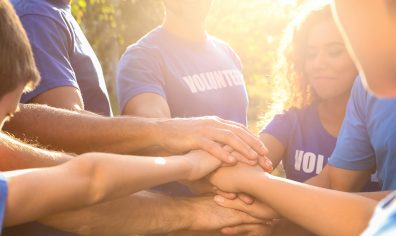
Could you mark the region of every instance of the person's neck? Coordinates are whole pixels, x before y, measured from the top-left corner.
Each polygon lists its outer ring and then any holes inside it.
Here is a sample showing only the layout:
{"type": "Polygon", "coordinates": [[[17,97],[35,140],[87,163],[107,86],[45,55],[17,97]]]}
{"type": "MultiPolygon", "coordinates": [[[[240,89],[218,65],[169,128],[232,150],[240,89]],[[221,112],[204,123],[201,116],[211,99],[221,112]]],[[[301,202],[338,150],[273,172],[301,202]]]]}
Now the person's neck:
{"type": "Polygon", "coordinates": [[[194,25],[189,24],[182,20],[176,17],[171,15],[167,15],[165,18],[163,25],[162,23],[162,28],[182,39],[192,42],[204,42],[206,38],[206,35],[205,24],[203,21],[202,24],[194,25]]]}
{"type": "Polygon", "coordinates": [[[348,93],[333,99],[326,100],[318,102],[318,111],[320,119],[323,125],[328,132],[335,137],[338,136],[339,129],[340,129],[345,116],[346,108],[350,94],[348,93]]]}

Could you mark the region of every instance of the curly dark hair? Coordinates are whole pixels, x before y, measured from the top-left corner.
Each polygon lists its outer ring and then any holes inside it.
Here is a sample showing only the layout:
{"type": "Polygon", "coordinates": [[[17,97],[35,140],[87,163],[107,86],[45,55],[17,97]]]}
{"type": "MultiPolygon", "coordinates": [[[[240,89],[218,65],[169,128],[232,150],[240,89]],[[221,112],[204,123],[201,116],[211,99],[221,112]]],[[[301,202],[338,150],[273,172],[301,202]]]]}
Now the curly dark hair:
{"type": "Polygon", "coordinates": [[[330,4],[321,5],[306,5],[302,7],[302,10],[287,27],[279,47],[277,57],[277,61],[273,67],[272,77],[274,81],[274,87],[275,91],[271,104],[271,109],[263,116],[262,124],[267,125],[275,115],[291,108],[300,108],[311,104],[317,97],[312,87],[306,77],[304,71],[306,44],[310,30],[316,25],[324,20],[333,19],[330,4]]]}

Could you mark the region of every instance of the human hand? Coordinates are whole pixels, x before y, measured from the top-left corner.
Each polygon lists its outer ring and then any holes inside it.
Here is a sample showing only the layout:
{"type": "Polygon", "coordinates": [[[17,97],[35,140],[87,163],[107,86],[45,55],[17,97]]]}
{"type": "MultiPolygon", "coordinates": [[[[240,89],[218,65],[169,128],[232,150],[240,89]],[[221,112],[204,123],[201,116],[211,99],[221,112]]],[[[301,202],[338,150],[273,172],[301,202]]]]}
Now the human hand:
{"type": "Polygon", "coordinates": [[[190,203],[191,207],[191,226],[186,230],[203,231],[217,230],[222,228],[244,224],[257,224],[264,223],[263,221],[257,218],[251,216],[243,212],[229,208],[225,208],[220,206],[213,201],[213,197],[201,197],[197,198],[189,198],[185,200],[190,203]]]}
{"type": "Polygon", "coordinates": [[[239,163],[235,165],[230,167],[222,167],[213,173],[209,178],[211,183],[215,186],[220,190],[224,192],[232,193],[236,193],[243,192],[241,187],[252,180],[250,176],[254,176],[256,174],[260,174],[264,171],[258,166],[250,166],[243,163],[239,163]]]}
{"type": "Polygon", "coordinates": [[[182,181],[181,183],[187,186],[193,194],[198,195],[212,194],[216,192],[214,192],[214,187],[209,181],[208,177],[207,176],[203,178],[196,181],[188,182],[190,181],[182,181]]]}
{"type": "Polygon", "coordinates": [[[259,165],[264,171],[271,172],[273,171],[272,163],[266,156],[258,155],[257,160],[250,160],[237,151],[235,150],[231,147],[227,145],[226,144],[223,148],[228,152],[229,152],[231,156],[235,157],[235,159],[239,162],[241,162],[252,166],[259,165]]]}
{"type": "Polygon", "coordinates": [[[186,178],[182,179],[184,180],[189,181],[196,181],[206,176],[221,166],[222,162],[210,154],[204,151],[196,150],[188,153],[182,156],[183,159],[187,165],[188,172],[186,178]]]}
{"type": "Polygon", "coordinates": [[[272,235],[273,228],[272,224],[269,224],[266,223],[262,224],[244,224],[236,226],[228,227],[221,229],[221,233],[224,235],[236,235],[241,236],[239,235],[248,236],[268,236],[272,235]]]}
{"type": "Polygon", "coordinates": [[[255,201],[250,204],[245,203],[241,198],[236,198],[231,200],[219,195],[214,196],[214,201],[219,205],[223,207],[229,208],[241,211],[246,213],[254,217],[265,220],[267,222],[279,217],[279,216],[273,209],[269,207],[265,204],[259,201],[255,201]]]}
{"type": "MultiPolygon", "coordinates": [[[[222,147],[227,145],[240,154],[244,158],[246,162],[251,161],[257,163],[258,155],[265,156],[268,152],[266,148],[256,135],[252,134],[246,127],[238,123],[226,120],[216,117],[198,117],[186,119],[179,118],[159,121],[159,130],[158,143],[165,149],[174,153],[183,153],[190,150],[201,149],[210,153],[226,163],[233,164],[238,160],[222,147]]],[[[272,169],[272,165],[267,169],[272,169]]]]}
{"type": "Polygon", "coordinates": [[[278,220],[273,218],[278,218],[277,213],[263,203],[256,201],[248,195],[244,194],[235,194],[235,198],[231,200],[218,195],[214,198],[216,203],[223,207],[230,208],[244,212],[254,217],[259,218],[264,220],[264,223],[258,224],[245,224],[223,228],[221,231],[224,235],[232,235],[263,236],[267,236],[272,235],[274,230],[274,226],[277,225],[278,220]]]}

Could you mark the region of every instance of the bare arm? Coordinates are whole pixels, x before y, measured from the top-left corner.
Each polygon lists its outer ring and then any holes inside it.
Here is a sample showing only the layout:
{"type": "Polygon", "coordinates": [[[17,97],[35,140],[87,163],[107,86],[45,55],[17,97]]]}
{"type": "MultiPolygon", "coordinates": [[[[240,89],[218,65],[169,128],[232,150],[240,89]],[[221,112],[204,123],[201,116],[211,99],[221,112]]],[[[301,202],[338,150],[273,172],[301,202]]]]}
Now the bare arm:
{"type": "Polygon", "coordinates": [[[157,142],[155,130],[156,123],[151,120],[145,120],[141,118],[131,118],[127,117],[111,118],[92,114],[92,115],[83,114],[67,110],[54,108],[42,105],[28,104],[29,105],[20,104],[20,112],[17,112],[10,122],[6,123],[5,130],[11,133],[17,137],[36,140],[40,143],[56,149],[62,149],[69,152],[82,153],[92,151],[98,151],[118,153],[123,154],[130,153],[147,146],[153,145],[157,142]]]}
{"type": "Polygon", "coordinates": [[[128,115],[145,117],[154,118],[171,118],[169,106],[166,100],[161,96],[157,94],[151,93],[144,93],[134,97],[128,101],[124,108],[122,112],[123,115],[128,115]]]}
{"type": "Polygon", "coordinates": [[[320,187],[329,188],[341,191],[350,192],[356,192],[360,191],[369,180],[373,170],[351,170],[339,168],[331,165],[326,165],[323,170],[320,174],[306,181],[306,183],[320,187]]]}
{"type": "Polygon", "coordinates": [[[50,214],[96,204],[106,200],[110,200],[126,196],[143,189],[168,182],[179,180],[195,180],[201,178],[211,172],[222,163],[207,153],[198,151],[181,156],[177,156],[166,158],[153,158],[120,156],[112,154],[92,153],[82,155],[62,165],[45,169],[33,169],[18,171],[5,172],[9,187],[5,220],[5,226],[10,226],[35,220],[50,214]]]}
{"type": "Polygon", "coordinates": [[[172,153],[182,153],[196,149],[202,149],[207,151],[224,161],[228,162],[229,153],[222,148],[222,144],[227,144],[251,159],[257,159],[257,154],[266,155],[266,149],[256,136],[239,124],[214,117],[206,117],[186,119],[154,119],[131,117],[118,117],[112,118],[86,114],[34,104],[20,104],[20,111],[5,126],[5,130],[22,139],[27,138],[35,140],[52,148],[59,148],[68,152],[82,153],[92,151],[98,151],[124,154],[133,153],[144,148],[158,145],[172,153]]]}
{"type": "Polygon", "coordinates": [[[315,186],[337,190],[347,192],[354,192],[359,195],[378,201],[386,197],[386,196],[393,191],[366,192],[360,192],[363,187],[369,180],[373,170],[356,171],[339,168],[329,165],[327,165],[320,174],[306,181],[305,183],[315,186]]]}
{"type": "Polygon", "coordinates": [[[237,225],[241,223],[257,223],[258,220],[241,212],[217,206],[210,197],[190,198],[186,199],[182,198],[173,198],[158,194],[146,192],[141,192],[118,200],[107,202],[80,210],[62,213],[45,218],[41,222],[59,229],[84,235],[124,235],[147,234],[155,234],[171,232],[183,230],[215,230],[227,226],[237,225]]]}
{"type": "Polygon", "coordinates": [[[348,193],[316,187],[273,176],[258,170],[242,164],[232,167],[223,167],[216,173],[212,179],[213,183],[223,190],[229,192],[245,192],[255,197],[269,206],[288,219],[319,235],[359,235],[366,227],[375,207],[377,201],[372,200],[355,194],[348,193]]]}
{"type": "Polygon", "coordinates": [[[35,168],[40,167],[46,167],[58,165],[68,161],[72,159],[71,155],[65,153],[43,150],[24,143],[5,134],[0,132],[0,166],[1,171],[7,171],[19,169],[35,168]]]}
{"type": "MultiPolygon", "coordinates": [[[[263,144],[259,145],[254,139],[258,140],[257,137],[253,138],[253,134],[244,126],[235,122],[223,120],[218,118],[213,117],[210,119],[216,119],[223,123],[230,125],[227,127],[220,127],[214,124],[212,128],[217,126],[219,128],[216,133],[211,131],[212,134],[202,134],[205,136],[210,135],[213,139],[202,142],[201,146],[197,147],[208,151],[214,155],[220,157],[221,155],[221,160],[225,162],[235,162],[231,159],[230,155],[219,147],[215,149],[209,150],[208,149],[213,143],[213,141],[230,146],[242,155],[233,158],[246,163],[250,160],[257,160],[257,154],[265,156],[267,153],[266,149],[263,144]]],[[[170,118],[171,114],[169,106],[166,100],[160,95],[153,93],[143,93],[130,99],[125,106],[122,112],[123,115],[127,115],[156,118],[170,118]]],[[[141,151],[141,153],[146,155],[163,154],[163,149],[156,147],[150,147],[141,151]]],[[[189,132],[196,133],[208,132],[209,130],[198,129],[196,130],[192,128],[189,132]]],[[[163,144],[161,147],[166,150],[169,151],[163,144]]]]}
{"type": "Polygon", "coordinates": [[[81,93],[77,88],[73,87],[58,87],[53,89],[46,91],[33,98],[29,103],[44,104],[53,107],[60,108],[77,111],[84,111],[84,105],[81,93]]]}

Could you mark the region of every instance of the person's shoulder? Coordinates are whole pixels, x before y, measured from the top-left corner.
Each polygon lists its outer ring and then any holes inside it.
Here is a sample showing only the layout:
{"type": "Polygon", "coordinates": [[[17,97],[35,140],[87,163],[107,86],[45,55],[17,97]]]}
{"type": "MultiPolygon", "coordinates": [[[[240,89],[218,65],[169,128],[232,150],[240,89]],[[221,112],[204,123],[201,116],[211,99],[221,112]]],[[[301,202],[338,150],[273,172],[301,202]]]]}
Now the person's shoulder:
{"type": "Polygon", "coordinates": [[[159,27],[156,28],[147,33],[143,36],[135,43],[129,46],[128,48],[132,48],[151,49],[158,47],[163,40],[164,36],[162,35],[164,34],[162,29],[159,27]]]}
{"type": "Polygon", "coordinates": [[[228,50],[234,52],[233,48],[230,45],[230,44],[223,40],[215,36],[208,34],[207,33],[208,40],[214,44],[215,45],[221,47],[226,50],[228,50]]]}
{"type": "Polygon", "coordinates": [[[209,34],[207,34],[207,36],[208,40],[209,40],[214,43],[220,45],[227,47],[230,47],[229,43],[228,43],[225,41],[213,35],[209,34]]]}
{"type": "Polygon", "coordinates": [[[18,16],[22,18],[26,16],[33,15],[46,17],[58,21],[62,19],[62,16],[65,9],[63,8],[66,6],[61,6],[61,5],[60,1],[59,3],[55,0],[11,0],[11,2],[18,16]]]}
{"type": "Polygon", "coordinates": [[[292,117],[297,117],[301,116],[305,114],[309,111],[311,110],[311,106],[306,106],[301,108],[293,107],[292,107],[282,112],[284,113],[281,113],[285,116],[292,117]]]}
{"type": "Polygon", "coordinates": [[[282,123],[286,122],[292,124],[290,123],[295,123],[298,119],[299,115],[301,112],[301,110],[297,108],[292,107],[292,108],[287,109],[277,113],[278,114],[275,114],[270,122],[270,123],[277,122],[275,123],[282,122],[282,123]]]}
{"type": "Polygon", "coordinates": [[[292,124],[300,124],[304,123],[308,120],[312,120],[313,116],[314,118],[316,114],[316,106],[315,104],[311,104],[300,108],[294,107],[288,109],[284,111],[281,115],[282,116],[286,119],[292,124]]]}
{"type": "Polygon", "coordinates": [[[378,98],[369,92],[364,85],[364,84],[363,80],[360,75],[358,75],[354,82],[351,93],[351,99],[353,103],[357,104],[361,104],[361,105],[365,104],[372,103],[378,100],[378,98]]]}
{"type": "Polygon", "coordinates": [[[127,47],[125,52],[124,55],[127,55],[133,53],[138,53],[136,54],[143,53],[147,53],[153,51],[158,50],[160,46],[161,36],[161,32],[160,28],[155,28],[143,36],[136,42],[132,44],[131,44],[127,47]]]}

